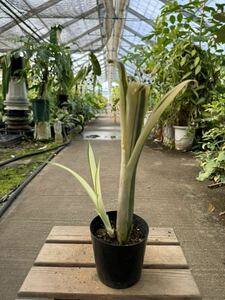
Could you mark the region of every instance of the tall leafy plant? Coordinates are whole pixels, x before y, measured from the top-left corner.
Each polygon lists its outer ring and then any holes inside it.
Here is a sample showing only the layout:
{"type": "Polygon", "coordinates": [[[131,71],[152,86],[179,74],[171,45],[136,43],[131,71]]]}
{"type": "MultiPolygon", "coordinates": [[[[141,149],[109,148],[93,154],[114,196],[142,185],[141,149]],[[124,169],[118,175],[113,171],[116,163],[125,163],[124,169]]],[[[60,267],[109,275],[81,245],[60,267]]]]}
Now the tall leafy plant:
{"type": "Polygon", "coordinates": [[[80,183],[84,188],[94,203],[97,212],[101,218],[105,226],[108,235],[112,237],[116,236],[119,243],[124,245],[128,240],[132,229],[133,219],[135,187],[135,181],[137,166],[144,144],[150,132],[167,106],[171,104],[177,95],[186,87],[190,80],[184,81],[165,94],[156,106],[143,128],[146,104],[149,96],[149,87],[138,82],[134,82],[128,83],[126,72],[122,63],[118,63],[120,82],[120,101],[121,123],[121,157],[120,180],[118,198],[118,206],[116,228],[112,227],[105,209],[102,198],[100,180],[100,160],[97,164],[90,144],[88,153],[90,170],[92,181],[92,187],[78,174],[72,170],[58,163],[52,163],[66,170],[72,174],[80,183]]]}
{"type": "Polygon", "coordinates": [[[27,69],[30,81],[30,89],[35,90],[36,98],[43,99],[48,99],[52,87],[54,87],[59,90],[62,89],[67,91],[70,87],[73,81],[72,61],[69,50],[67,48],[57,44],[49,42],[43,42],[39,43],[31,38],[25,38],[23,47],[20,49],[23,51],[29,62],[28,61],[27,69]]]}
{"type": "MultiPolygon", "coordinates": [[[[190,78],[200,81],[199,87],[189,93],[191,99],[188,104],[191,109],[190,115],[186,117],[189,121],[197,116],[200,109],[201,111],[200,103],[206,103],[209,98],[209,90],[213,88],[217,79],[217,74],[220,62],[217,56],[211,53],[220,54],[222,51],[218,45],[218,38],[221,38],[224,27],[223,23],[225,19],[223,16],[224,4],[217,4],[213,8],[204,0],[197,0],[195,1],[186,1],[185,5],[177,1],[168,1],[162,8],[159,15],[154,22],[152,29],[148,35],[143,38],[145,44],[136,46],[131,53],[126,56],[125,59],[135,63],[139,72],[144,73],[154,84],[152,85],[151,92],[153,103],[158,102],[163,91],[168,90],[182,80],[190,78]],[[193,110],[197,102],[198,108],[194,113],[193,110]],[[203,82],[205,78],[205,88],[203,82]]],[[[163,119],[174,119],[174,117],[167,113],[163,119]]],[[[177,102],[176,107],[178,111],[181,103],[177,102]]]]}
{"type": "Polygon", "coordinates": [[[169,51],[167,61],[167,66],[162,71],[165,77],[164,81],[168,86],[173,86],[185,79],[195,79],[199,85],[192,89],[188,89],[181,94],[172,105],[168,113],[168,116],[175,124],[183,126],[192,125],[200,122],[201,115],[204,110],[203,105],[210,102],[212,94],[216,86],[219,82],[220,69],[219,64],[220,59],[217,55],[213,54],[208,50],[204,50],[199,46],[193,43],[192,39],[188,38],[177,42],[169,51]]]}
{"type": "Polygon", "coordinates": [[[216,182],[220,182],[225,183],[225,120],[225,99],[221,91],[217,91],[217,93],[214,93],[212,103],[205,105],[205,113],[204,120],[208,128],[205,132],[203,136],[202,147],[202,151],[197,153],[197,158],[199,159],[200,163],[201,170],[197,178],[200,182],[206,179],[210,179],[216,182]]]}

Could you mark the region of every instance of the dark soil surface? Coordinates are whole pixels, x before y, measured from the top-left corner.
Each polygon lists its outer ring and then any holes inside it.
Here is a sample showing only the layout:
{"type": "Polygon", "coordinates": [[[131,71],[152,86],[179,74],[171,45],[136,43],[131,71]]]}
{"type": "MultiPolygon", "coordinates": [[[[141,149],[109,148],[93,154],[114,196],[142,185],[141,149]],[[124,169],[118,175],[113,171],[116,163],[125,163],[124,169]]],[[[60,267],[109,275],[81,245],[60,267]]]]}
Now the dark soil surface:
{"type": "MultiPolygon", "coordinates": [[[[140,227],[140,226],[135,224],[132,229],[129,239],[125,245],[129,245],[136,244],[143,241],[145,238],[145,236],[140,227]]],[[[119,243],[117,239],[116,238],[112,238],[107,234],[106,229],[102,227],[103,228],[98,229],[96,233],[96,237],[103,240],[108,243],[114,245],[119,245],[119,243]]],[[[113,223],[113,228],[115,228],[115,226],[113,223]]]]}

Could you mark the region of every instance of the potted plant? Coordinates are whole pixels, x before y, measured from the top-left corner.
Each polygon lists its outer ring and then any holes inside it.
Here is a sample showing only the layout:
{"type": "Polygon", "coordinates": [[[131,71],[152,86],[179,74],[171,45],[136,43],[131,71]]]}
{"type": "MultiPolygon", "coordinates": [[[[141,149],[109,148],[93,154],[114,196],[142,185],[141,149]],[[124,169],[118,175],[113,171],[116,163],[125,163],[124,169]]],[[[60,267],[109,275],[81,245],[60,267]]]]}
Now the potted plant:
{"type": "Polygon", "coordinates": [[[203,105],[211,101],[211,95],[218,79],[218,68],[216,64],[217,58],[209,50],[205,50],[200,47],[200,45],[196,45],[191,38],[187,38],[180,41],[176,42],[170,50],[167,60],[167,67],[165,71],[166,79],[167,83],[172,86],[185,79],[195,79],[198,83],[198,85],[192,89],[186,89],[173,103],[170,107],[168,113],[168,119],[173,120],[175,131],[175,148],[179,150],[190,150],[195,136],[195,129],[200,126],[200,121],[202,113],[205,110],[203,105]]]}
{"type": "Polygon", "coordinates": [[[34,98],[32,101],[32,105],[35,124],[35,138],[39,140],[48,140],[51,136],[50,126],[49,122],[50,116],[50,105],[49,101],[52,97],[53,93],[61,89],[68,90],[73,79],[72,62],[68,48],[60,45],[59,40],[59,35],[62,29],[62,26],[53,26],[51,29],[49,42],[43,41],[37,41],[32,38],[24,38],[24,44],[21,48],[21,50],[27,58],[27,67],[29,82],[30,83],[29,90],[34,92],[34,98]]]}
{"type": "Polygon", "coordinates": [[[55,68],[55,85],[57,92],[57,104],[59,108],[62,108],[67,102],[70,93],[74,84],[75,80],[73,72],[73,64],[69,48],[67,47],[63,47],[61,44],[60,36],[63,29],[63,26],[60,25],[56,25],[51,27],[50,36],[50,41],[53,45],[57,45],[60,50],[61,47],[62,51],[55,51],[54,58],[55,62],[59,67],[55,68]]]}
{"type": "Polygon", "coordinates": [[[31,85],[30,89],[36,90],[36,97],[32,100],[33,118],[35,123],[34,138],[38,140],[47,140],[51,138],[50,123],[49,125],[50,116],[49,93],[49,89],[51,84],[50,79],[49,59],[52,57],[52,49],[50,44],[46,42],[40,43],[34,42],[32,44],[31,61],[29,70],[31,85]]]}
{"type": "Polygon", "coordinates": [[[97,271],[99,277],[102,282],[108,286],[115,288],[126,288],[136,283],[140,278],[148,232],[148,225],[142,218],[134,214],[135,179],[138,162],[144,144],[150,132],[167,106],[171,104],[175,97],[186,87],[190,80],[184,81],[165,94],[156,106],[143,127],[143,122],[145,114],[145,110],[149,94],[149,87],[137,82],[128,83],[125,69],[122,63],[118,63],[119,74],[120,78],[120,101],[121,123],[121,158],[120,181],[118,197],[118,211],[106,212],[102,198],[100,180],[100,161],[97,163],[92,149],[90,144],[88,154],[90,170],[93,186],[90,186],[87,181],[74,171],[67,167],[58,163],[53,163],[53,165],[60,167],[72,174],[80,183],[89,195],[95,206],[98,216],[92,220],[90,227],[97,271]]]}

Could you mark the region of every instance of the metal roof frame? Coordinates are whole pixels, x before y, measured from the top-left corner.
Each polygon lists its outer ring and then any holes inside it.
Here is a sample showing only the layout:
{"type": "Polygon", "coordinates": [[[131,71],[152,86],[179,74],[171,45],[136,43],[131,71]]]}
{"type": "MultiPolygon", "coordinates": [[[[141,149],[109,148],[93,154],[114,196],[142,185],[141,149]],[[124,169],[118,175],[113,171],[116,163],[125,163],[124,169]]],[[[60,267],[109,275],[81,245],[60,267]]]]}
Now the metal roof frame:
{"type": "Polygon", "coordinates": [[[145,36],[143,35],[142,35],[128,26],[126,25],[124,25],[124,29],[128,31],[134,35],[135,36],[139,37],[141,39],[145,36]]]}
{"type": "Polygon", "coordinates": [[[133,8],[128,7],[127,10],[129,12],[138,18],[139,18],[140,21],[144,21],[145,22],[151,26],[153,26],[154,22],[152,19],[148,19],[143,15],[132,9],[133,8]]]}
{"type": "MultiPolygon", "coordinates": [[[[100,29],[101,25],[102,24],[98,24],[98,25],[92,28],[91,28],[88,30],[73,38],[65,43],[63,44],[66,45],[71,44],[72,42],[72,45],[75,41],[79,41],[78,40],[86,35],[88,35],[93,32],[97,30],[98,29],[100,29]]],[[[102,36],[101,37],[102,39],[102,36]]]]}
{"type": "MultiPolygon", "coordinates": [[[[108,63],[109,60],[117,60],[125,53],[129,53],[131,48],[135,47],[139,43],[145,44],[143,37],[150,33],[156,15],[162,5],[167,3],[167,0],[90,0],[83,1],[72,0],[37,0],[0,0],[0,18],[2,16],[3,24],[0,19],[0,52],[5,52],[12,49],[18,44],[12,42],[14,36],[16,37],[20,34],[26,34],[33,35],[36,39],[45,40],[48,38],[51,26],[58,24],[62,25],[64,29],[62,32],[63,38],[63,45],[71,45],[71,51],[73,60],[78,60],[78,63],[85,58],[88,52],[93,50],[97,54],[102,53],[100,60],[103,72],[107,74],[108,81],[110,86],[116,72],[114,66],[108,63]],[[5,5],[11,5],[11,11],[6,9],[1,11],[1,7],[5,5]],[[90,35],[96,31],[96,38],[90,35]],[[66,6],[64,10],[60,11],[60,7],[66,6]],[[79,30],[73,30],[78,26],[79,30]],[[154,4],[156,10],[154,12],[154,4]]],[[[128,70],[133,69],[127,64],[128,70]]]]}
{"type": "MultiPolygon", "coordinates": [[[[18,21],[19,23],[28,19],[35,15],[36,15],[46,9],[56,4],[63,0],[50,0],[42,4],[37,7],[32,9],[32,11],[30,11],[25,14],[21,17],[21,22],[19,19],[18,21]]],[[[0,34],[10,29],[18,23],[14,20],[12,20],[12,21],[0,27],[0,34]]]]}
{"type": "MultiPolygon", "coordinates": [[[[82,46],[83,51],[88,51],[86,52],[91,51],[92,51],[91,47],[90,49],[85,49],[87,48],[93,44],[93,42],[93,41],[90,42],[82,46]]],[[[79,49],[75,50],[71,50],[71,53],[81,52],[81,50],[79,49]]],[[[101,37],[100,37],[94,41],[94,43],[101,41],[101,37]]],[[[95,51],[98,51],[102,49],[104,47],[100,47],[95,51]]]]}
{"type": "MultiPolygon", "coordinates": [[[[89,10],[84,13],[81,14],[76,17],[73,17],[73,20],[68,21],[63,24],[62,23],[63,28],[66,28],[83,19],[85,19],[89,16],[96,12],[97,12],[98,8],[96,7],[93,8],[89,10]]],[[[44,38],[46,38],[50,33],[50,29],[47,33],[42,36],[44,38]]],[[[99,4],[100,8],[103,8],[103,4],[99,4]]]]}

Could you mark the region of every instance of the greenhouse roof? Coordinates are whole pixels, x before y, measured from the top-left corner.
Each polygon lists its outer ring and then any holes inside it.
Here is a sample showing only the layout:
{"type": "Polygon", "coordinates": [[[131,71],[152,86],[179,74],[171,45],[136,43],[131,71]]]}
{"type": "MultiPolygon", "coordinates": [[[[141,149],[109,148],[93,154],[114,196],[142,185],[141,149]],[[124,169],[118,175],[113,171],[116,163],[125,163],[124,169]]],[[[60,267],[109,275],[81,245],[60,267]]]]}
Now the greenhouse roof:
{"type": "MultiPolygon", "coordinates": [[[[113,67],[107,63],[109,59],[121,58],[125,54],[135,45],[143,43],[142,38],[150,32],[152,27],[153,22],[166,0],[86,0],[82,1],[74,0],[0,0],[0,52],[4,53],[19,46],[20,36],[31,35],[39,40],[48,40],[51,26],[60,24],[64,28],[61,35],[61,43],[70,47],[75,64],[75,69],[77,69],[88,60],[88,54],[90,50],[94,51],[98,58],[102,68],[102,80],[112,81],[114,74],[113,67]]],[[[127,63],[126,67],[128,73],[133,74],[135,69],[134,65],[127,63]]],[[[222,1],[206,1],[207,4],[214,5],[214,2],[222,3],[222,1]]],[[[184,3],[187,1],[178,1],[184,3]]]]}

